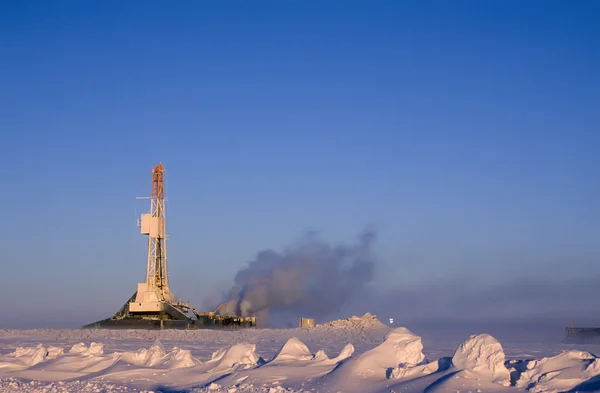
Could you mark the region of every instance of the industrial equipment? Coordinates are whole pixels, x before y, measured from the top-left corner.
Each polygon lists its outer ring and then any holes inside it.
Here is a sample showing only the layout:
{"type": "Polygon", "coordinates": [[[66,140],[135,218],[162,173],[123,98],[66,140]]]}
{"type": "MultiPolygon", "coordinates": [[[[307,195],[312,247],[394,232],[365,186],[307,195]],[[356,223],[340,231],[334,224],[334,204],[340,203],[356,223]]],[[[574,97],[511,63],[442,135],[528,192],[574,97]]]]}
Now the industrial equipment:
{"type": "Polygon", "coordinates": [[[562,342],[571,343],[594,342],[600,342],[600,327],[575,327],[574,323],[565,328],[565,338],[562,342]]]}
{"type": "Polygon", "coordinates": [[[146,281],[138,284],[137,290],[118,312],[109,318],[83,326],[87,328],[165,329],[234,328],[256,327],[256,318],[222,315],[218,313],[220,306],[214,311],[198,313],[195,308],[186,302],[176,301],[169,285],[167,266],[165,205],[164,168],[162,164],[158,164],[152,171],[152,194],[150,198],[150,209],[148,213],[142,214],[138,222],[141,234],[148,235],[146,281]]]}
{"type": "Polygon", "coordinates": [[[309,318],[301,317],[299,320],[299,327],[302,328],[311,328],[315,327],[315,319],[313,318],[309,318]]]}

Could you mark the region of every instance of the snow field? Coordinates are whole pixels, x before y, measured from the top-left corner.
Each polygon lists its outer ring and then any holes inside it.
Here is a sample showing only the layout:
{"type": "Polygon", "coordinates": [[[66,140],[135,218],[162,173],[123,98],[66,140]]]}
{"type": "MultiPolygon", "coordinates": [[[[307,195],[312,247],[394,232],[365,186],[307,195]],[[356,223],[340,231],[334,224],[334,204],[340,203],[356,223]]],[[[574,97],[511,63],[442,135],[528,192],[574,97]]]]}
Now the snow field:
{"type": "Polygon", "coordinates": [[[533,393],[548,393],[583,390],[591,391],[600,390],[600,360],[590,352],[572,349],[561,351],[556,355],[536,358],[530,356],[508,359],[501,343],[489,334],[472,335],[456,346],[450,356],[433,357],[425,354],[422,338],[405,328],[390,329],[368,314],[307,329],[272,330],[264,329],[239,332],[217,331],[169,331],[155,332],[125,331],[0,331],[0,392],[205,392],[226,393],[247,392],[346,392],[445,392],[460,393],[529,391],[533,393]],[[146,342],[153,340],[151,345],[140,345],[140,335],[146,342]],[[74,342],[83,336],[92,342],[74,342]],[[313,348],[322,348],[313,353],[305,342],[313,348]]]}

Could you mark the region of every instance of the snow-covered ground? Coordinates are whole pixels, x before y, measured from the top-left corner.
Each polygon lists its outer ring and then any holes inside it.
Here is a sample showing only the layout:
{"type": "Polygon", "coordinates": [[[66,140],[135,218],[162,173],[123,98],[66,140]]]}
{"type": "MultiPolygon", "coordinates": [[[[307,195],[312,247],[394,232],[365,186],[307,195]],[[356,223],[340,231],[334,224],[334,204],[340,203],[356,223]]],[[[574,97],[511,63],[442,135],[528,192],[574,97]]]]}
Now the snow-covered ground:
{"type": "Polygon", "coordinates": [[[600,390],[600,361],[593,353],[600,349],[598,345],[581,346],[556,343],[502,343],[486,333],[464,338],[463,342],[446,341],[442,338],[424,339],[428,345],[424,347],[422,338],[405,328],[390,329],[368,314],[304,329],[264,329],[233,331],[204,330],[182,331],[96,330],[0,330],[0,392],[127,392],[140,391],[183,392],[358,392],[454,392],[556,392],[600,390]]]}

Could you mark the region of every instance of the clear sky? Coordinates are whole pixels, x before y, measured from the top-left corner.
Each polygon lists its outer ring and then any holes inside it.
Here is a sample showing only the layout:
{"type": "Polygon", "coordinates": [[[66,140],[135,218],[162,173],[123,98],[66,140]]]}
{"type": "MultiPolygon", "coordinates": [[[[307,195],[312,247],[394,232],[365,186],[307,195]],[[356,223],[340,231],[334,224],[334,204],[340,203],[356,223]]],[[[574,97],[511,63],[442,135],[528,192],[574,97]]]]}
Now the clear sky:
{"type": "MultiPolygon", "coordinates": [[[[176,294],[199,305],[229,289],[237,272],[263,248],[279,250],[298,239],[305,230],[317,230],[330,243],[351,242],[367,224],[377,228],[376,252],[380,261],[373,284],[384,290],[435,289],[439,282],[458,282],[480,288],[516,285],[514,279],[561,282],[565,291],[574,294],[578,288],[564,283],[600,275],[600,3],[592,1],[331,1],[113,1],[35,1],[3,2],[0,6],[0,141],[2,276],[0,310],[12,318],[0,318],[0,326],[73,326],[111,315],[132,294],[145,272],[145,239],[135,227],[136,216],[148,209],[146,202],[134,198],[150,194],[151,167],[162,161],[167,169],[169,264],[172,287],[176,294]]],[[[548,311],[564,291],[542,301],[548,311]]],[[[575,302],[560,306],[577,313],[575,302]]]]}

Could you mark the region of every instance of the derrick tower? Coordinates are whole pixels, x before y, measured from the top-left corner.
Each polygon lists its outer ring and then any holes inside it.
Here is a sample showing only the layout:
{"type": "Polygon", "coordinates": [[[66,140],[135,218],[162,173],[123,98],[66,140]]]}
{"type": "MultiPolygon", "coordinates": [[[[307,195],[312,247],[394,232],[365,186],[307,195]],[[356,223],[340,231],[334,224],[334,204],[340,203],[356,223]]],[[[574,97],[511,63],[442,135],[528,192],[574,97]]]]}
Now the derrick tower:
{"type": "Polygon", "coordinates": [[[174,297],[169,288],[168,279],[166,245],[165,195],[164,180],[164,174],[165,170],[161,162],[152,171],[152,194],[150,198],[150,212],[142,214],[138,223],[141,234],[148,235],[147,261],[146,282],[138,284],[138,289],[135,301],[130,303],[130,312],[159,312],[164,311],[164,303],[174,301],[174,297]]]}
{"type": "Polygon", "coordinates": [[[150,209],[148,213],[143,213],[137,223],[141,234],[148,235],[146,273],[145,281],[137,284],[137,290],[121,308],[111,317],[85,325],[84,328],[121,328],[160,329],[168,328],[179,329],[224,328],[243,328],[256,326],[256,318],[216,314],[220,307],[215,311],[198,313],[194,307],[187,302],[177,301],[170,289],[167,268],[165,198],[165,168],[160,162],[152,171],[152,195],[141,199],[150,199],[150,209]]]}
{"type": "Polygon", "coordinates": [[[157,288],[162,298],[164,299],[165,293],[169,293],[167,266],[166,245],[166,230],[165,209],[164,186],[164,167],[160,164],[153,169],[152,176],[152,191],[150,213],[142,215],[141,224],[141,233],[149,235],[148,242],[147,281],[147,285],[157,288]]]}

